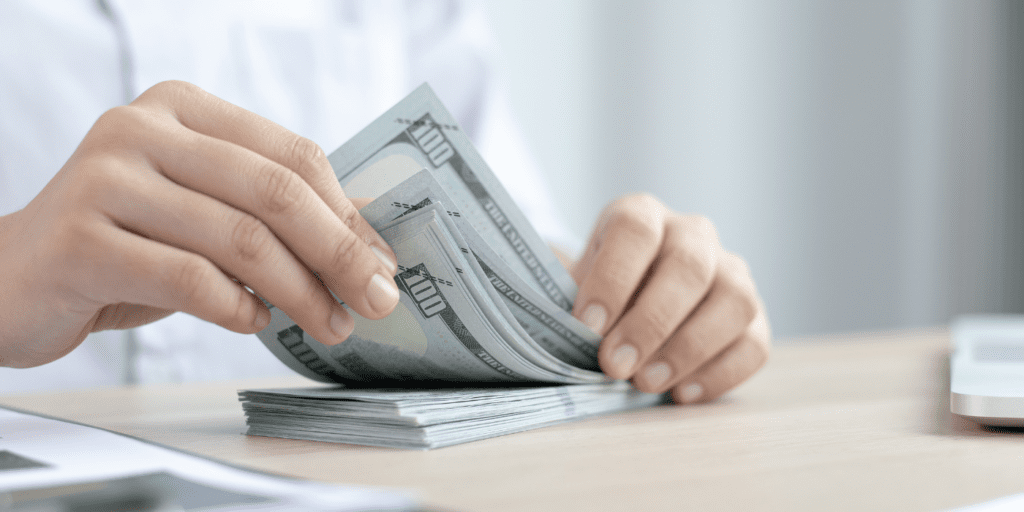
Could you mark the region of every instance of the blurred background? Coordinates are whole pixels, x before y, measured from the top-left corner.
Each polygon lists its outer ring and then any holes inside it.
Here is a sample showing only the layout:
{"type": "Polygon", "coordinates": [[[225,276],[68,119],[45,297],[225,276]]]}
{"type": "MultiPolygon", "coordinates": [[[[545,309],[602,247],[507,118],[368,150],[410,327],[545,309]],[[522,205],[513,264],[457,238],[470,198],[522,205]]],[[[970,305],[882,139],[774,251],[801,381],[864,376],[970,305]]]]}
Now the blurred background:
{"type": "Polygon", "coordinates": [[[604,203],[628,191],[651,191],[675,210],[707,214],[716,224],[725,247],[747,258],[765,300],[777,337],[935,325],[966,312],[1024,312],[1024,70],[1024,3],[1014,1],[962,2],[925,0],[817,2],[790,0],[734,1],[541,0],[484,1],[501,50],[511,100],[535,157],[548,173],[569,224],[583,237],[604,203]]]}

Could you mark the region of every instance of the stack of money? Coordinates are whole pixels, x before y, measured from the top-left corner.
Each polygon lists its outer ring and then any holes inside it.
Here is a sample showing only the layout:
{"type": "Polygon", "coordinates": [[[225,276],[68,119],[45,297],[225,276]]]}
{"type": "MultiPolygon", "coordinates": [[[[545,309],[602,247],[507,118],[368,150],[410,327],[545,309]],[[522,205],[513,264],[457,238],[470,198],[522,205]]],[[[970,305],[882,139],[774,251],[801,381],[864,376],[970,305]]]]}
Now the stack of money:
{"type": "Polygon", "coordinates": [[[597,350],[601,338],[569,314],[577,291],[571,276],[537,234],[428,85],[424,84],[328,157],[347,196],[377,198],[360,212],[397,254],[400,303],[389,317],[371,322],[351,311],[356,329],[346,342],[329,347],[311,338],[283,312],[269,304],[273,319],[258,337],[282,361],[297,372],[315,380],[359,386],[351,389],[241,391],[250,434],[395,446],[441,446],[575,418],[653,403],[661,399],[636,393],[625,384],[612,382],[598,371],[597,350]],[[472,389],[451,387],[469,384],[499,386],[546,383],[562,385],[555,387],[472,389]],[[446,411],[423,420],[419,411],[435,409],[430,403],[444,404],[446,411]],[[480,411],[503,409],[499,415],[480,415],[480,411]]]}
{"type": "Polygon", "coordinates": [[[431,389],[334,387],[330,388],[276,389],[244,391],[240,393],[250,425],[248,434],[255,435],[411,449],[431,449],[513,433],[584,417],[652,405],[662,401],[662,396],[640,393],[623,381],[613,383],[546,386],[488,387],[431,389]]]}

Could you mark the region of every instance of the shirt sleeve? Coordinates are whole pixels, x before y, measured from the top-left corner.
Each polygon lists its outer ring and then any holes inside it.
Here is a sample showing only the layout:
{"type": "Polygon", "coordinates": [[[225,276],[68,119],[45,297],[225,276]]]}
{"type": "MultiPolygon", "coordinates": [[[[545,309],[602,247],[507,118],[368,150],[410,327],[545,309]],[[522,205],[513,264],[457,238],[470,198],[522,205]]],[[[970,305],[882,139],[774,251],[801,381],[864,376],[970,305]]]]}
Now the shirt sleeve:
{"type": "Polygon", "coordinates": [[[554,201],[549,184],[540,171],[515,120],[497,63],[497,51],[484,12],[477,3],[452,1],[430,3],[420,2],[410,3],[409,21],[410,88],[427,81],[452,113],[501,182],[544,240],[570,254],[577,254],[583,246],[581,238],[570,230],[554,201]]]}

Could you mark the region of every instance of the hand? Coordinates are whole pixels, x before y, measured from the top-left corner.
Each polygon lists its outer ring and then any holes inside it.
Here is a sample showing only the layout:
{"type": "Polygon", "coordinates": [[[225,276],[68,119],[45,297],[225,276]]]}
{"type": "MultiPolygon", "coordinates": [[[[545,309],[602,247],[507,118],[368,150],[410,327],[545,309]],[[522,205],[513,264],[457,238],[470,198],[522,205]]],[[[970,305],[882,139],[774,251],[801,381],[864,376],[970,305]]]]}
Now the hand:
{"type": "Polygon", "coordinates": [[[315,338],[327,344],[341,343],[351,332],[355,322],[331,294],[331,290],[360,315],[376,320],[390,313],[400,298],[392,277],[397,269],[395,255],[345,196],[321,148],[270,121],[217,98],[190,84],[166,81],[151,88],[128,106],[116,107],[101,116],[63,168],[25,209],[0,218],[0,365],[26,367],[50,362],[73,350],[91,331],[135,327],[181,310],[239,333],[255,333],[268,324],[271,313],[246,286],[286,313],[315,338]]]}
{"type": "Polygon", "coordinates": [[[771,337],[765,313],[744,260],[722,249],[712,224],[705,218],[676,214],[648,195],[619,198],[604,210],[584,254],[571,271],[579,286],[574,315],[604,337],[598,355],[603,372],[614,378],[629,379],[643,392],[663,392],[671,389],[676,404],[713,400],[749,377],[767,361],[771,337]]]}

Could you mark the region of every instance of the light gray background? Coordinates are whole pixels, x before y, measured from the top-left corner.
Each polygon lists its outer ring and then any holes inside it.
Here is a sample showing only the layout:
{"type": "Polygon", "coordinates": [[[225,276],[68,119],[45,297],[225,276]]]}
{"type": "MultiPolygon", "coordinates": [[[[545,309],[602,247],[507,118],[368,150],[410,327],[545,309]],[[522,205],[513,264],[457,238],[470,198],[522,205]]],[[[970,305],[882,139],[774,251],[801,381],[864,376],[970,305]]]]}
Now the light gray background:
{"type": "Polygon", "coordinates": [[[716,223],[725,246],[747,257],[766,302],[777,336],[939,324],[962,312],[1024,312],[1024,172],[1022,116],[1022,4],[1017,2],[885,1],[816,2],[789,0],[746,1],[492,0],[484,2],[500,46],[511,99],[535,156],[547,173],[571,226],[583,236],[603,204],[627,191],[652,191],[675,210],[704,213],[716,223]]]}

